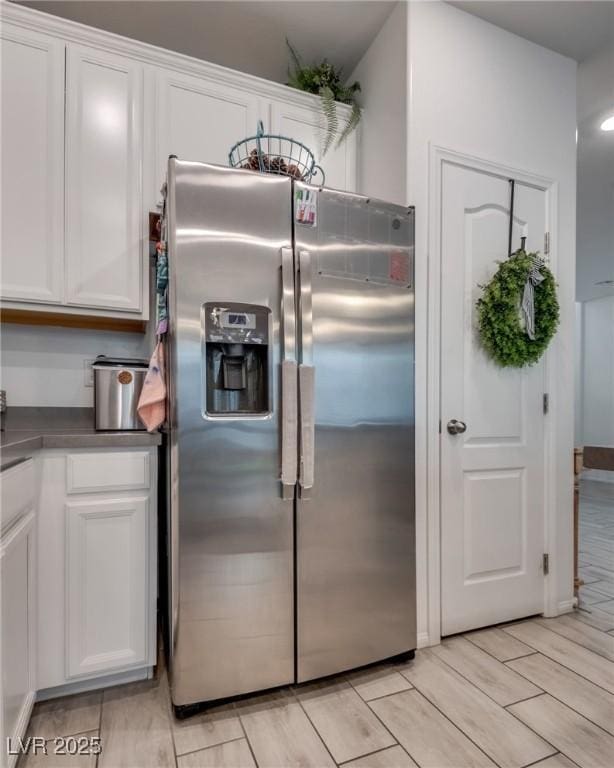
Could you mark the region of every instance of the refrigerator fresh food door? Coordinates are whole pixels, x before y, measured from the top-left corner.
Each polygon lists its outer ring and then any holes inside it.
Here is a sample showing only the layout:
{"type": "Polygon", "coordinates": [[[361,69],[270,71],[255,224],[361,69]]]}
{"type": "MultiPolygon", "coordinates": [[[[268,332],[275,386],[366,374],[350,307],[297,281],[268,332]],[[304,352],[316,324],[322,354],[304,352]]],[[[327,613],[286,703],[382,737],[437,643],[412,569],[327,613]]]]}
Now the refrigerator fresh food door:
{"type": "Polygon", "coordinates": [[[299,346],[300,460],[296,531],[297,567],[297,682],[348,670],[412,650],[416,647],[414,482],[414,210],[296,183],[294,187],[295,249],[299,298],[299,346]]]}
{"type": "Polygon", "coordinates": [[[288,415],[296,412],[294,284],[291,220],[291,181],[285,178],[171,159],[169,163],[170,365],[171,619],[170,666],[172,699],[175,707],[224,698],[293,682],[294,676],[293,506],[296,477],[296,419],[281,420],[282,398],[288,415]]]}

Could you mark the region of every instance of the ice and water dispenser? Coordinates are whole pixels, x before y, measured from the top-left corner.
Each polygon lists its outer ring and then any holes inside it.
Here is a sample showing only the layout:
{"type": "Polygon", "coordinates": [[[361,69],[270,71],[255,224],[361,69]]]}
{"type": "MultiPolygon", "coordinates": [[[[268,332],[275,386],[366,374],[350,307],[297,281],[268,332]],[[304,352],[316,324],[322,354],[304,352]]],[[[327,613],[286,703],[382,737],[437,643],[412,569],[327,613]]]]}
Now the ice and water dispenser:
{"type": "Polygon", "coordinates": [[[210,416],[263,416],[270,412],[271,361],[270,328],[270,311],[267,307],[240,303],[208,303],[204,305],[205,313],[206,413],[210,416]]]}

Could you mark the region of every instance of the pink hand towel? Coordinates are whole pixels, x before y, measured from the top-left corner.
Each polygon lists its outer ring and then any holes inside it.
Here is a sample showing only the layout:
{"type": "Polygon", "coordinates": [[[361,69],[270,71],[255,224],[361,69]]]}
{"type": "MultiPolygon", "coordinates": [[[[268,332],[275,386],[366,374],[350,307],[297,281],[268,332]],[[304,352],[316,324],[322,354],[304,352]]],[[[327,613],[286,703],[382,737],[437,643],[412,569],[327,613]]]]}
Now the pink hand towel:
{"type": "Polygon", "coordinates": [[[165,420],[166,404],[166,391],[164,361],[164,347],[162,341],[158,341],[151,358],[148,370],[139,399],[137,410],[139,416],[149,432],[155,431],[165,420]]]}

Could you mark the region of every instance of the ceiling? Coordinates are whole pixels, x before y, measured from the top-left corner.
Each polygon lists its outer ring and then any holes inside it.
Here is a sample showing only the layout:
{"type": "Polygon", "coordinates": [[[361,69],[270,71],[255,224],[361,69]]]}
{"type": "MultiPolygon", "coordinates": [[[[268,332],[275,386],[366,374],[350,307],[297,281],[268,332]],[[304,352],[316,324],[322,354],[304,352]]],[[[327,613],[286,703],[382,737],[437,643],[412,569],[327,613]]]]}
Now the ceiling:
{"type": "Polygon", "coordinates": [[[577,0],[573,2],[556,0],[521,1],[497,0],[448,0],[455,6],[500,27],[540,45],[574,59],[579,62],[587,58],[614,39],[614,1],[577,0]]]}
{"type": "Polygon", "coordinates": [[[285,41],[287,36],[307,64],[326,57],[349,76],[376,35],[396,3],[375,1],[279,2],[243,2],[239,0],[196,2],[173,0],[158,2],[125,0],[23,1],[20,4],[115,33],[282,83],[287,80],[288,54],[285,41]]]}

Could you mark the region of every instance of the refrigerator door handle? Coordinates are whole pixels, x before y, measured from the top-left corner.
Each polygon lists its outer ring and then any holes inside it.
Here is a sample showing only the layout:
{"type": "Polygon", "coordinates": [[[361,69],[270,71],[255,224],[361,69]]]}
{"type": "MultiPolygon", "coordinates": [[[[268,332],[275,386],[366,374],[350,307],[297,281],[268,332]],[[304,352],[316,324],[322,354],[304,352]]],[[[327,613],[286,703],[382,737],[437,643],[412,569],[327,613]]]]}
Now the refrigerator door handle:
{"type": "Polygon", "coordinates": [[[299,256],[300,288],[301,353],[301,361],[299,372],[300,424],[301,424],[299,482],[301,499],[309,499],[314,482],[315,422],[314,416],[315,410],[315,368],[313,364],[312,294],[312,275],[311,254],[305,250],[301,250],[299,256]]]}
{"type": "Polygon", "coordinates": [[[297,478],[298,466],[297,448],[298,416],[297,388],[296,334],[293,249],[285,246],[281,249],[282,295],[282,332],[283,336],[282,357],[281,386],[281,493],[284,500],[293,500],[297,478]]]}

